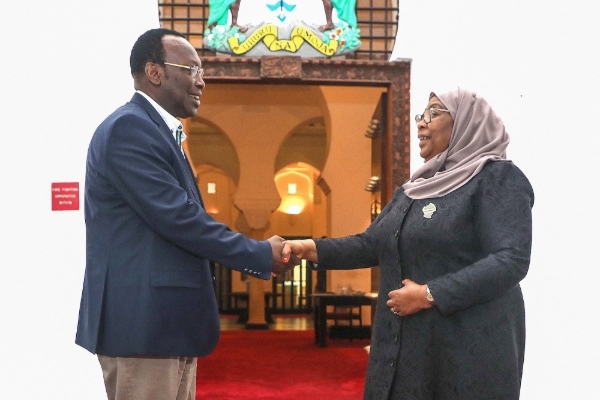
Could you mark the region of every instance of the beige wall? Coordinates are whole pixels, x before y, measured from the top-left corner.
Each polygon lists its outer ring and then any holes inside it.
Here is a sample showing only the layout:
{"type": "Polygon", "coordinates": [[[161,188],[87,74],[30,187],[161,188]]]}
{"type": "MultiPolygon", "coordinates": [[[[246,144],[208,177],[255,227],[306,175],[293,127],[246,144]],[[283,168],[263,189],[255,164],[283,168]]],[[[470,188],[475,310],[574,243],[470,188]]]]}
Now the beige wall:
{"type": "MultiPolygon", "coordinates": [[[[322,174],[331,189],[330,199],[331,215],[331,228],[328,236],[337,237],[355,234],[364,231],[370,223],[371,193],[363,190],[371,175],[371,140],[364,136],[367,125],[375,109],[382,91],[381,88],[323,87],[323,93],[329,110],[328,131],[331,132],[328,157],[322,174]]],[[[328,288],[334,291],[340,286],[345,287],[349,285],[355,290],[370,292],[370,268],[338,272],[330,272],[328,276],[328,288]]]]}

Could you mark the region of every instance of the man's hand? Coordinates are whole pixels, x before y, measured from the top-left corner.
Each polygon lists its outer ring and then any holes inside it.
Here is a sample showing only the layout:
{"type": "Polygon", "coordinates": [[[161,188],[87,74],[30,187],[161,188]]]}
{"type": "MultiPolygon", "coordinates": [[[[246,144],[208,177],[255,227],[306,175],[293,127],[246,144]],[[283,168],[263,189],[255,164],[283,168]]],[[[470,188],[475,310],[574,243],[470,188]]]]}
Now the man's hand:
{"type": "Polygon", "coordinates": [[[273,265],[272,268],[272,276],[280,275],[294,268],[295,266],[300,264],[300,259],[294,255],[290,254],[289,250],[284,255],[284,249],[285,239],[284,239],[276,235],[268,239],[269,243],[271,244],[273,265]]]}

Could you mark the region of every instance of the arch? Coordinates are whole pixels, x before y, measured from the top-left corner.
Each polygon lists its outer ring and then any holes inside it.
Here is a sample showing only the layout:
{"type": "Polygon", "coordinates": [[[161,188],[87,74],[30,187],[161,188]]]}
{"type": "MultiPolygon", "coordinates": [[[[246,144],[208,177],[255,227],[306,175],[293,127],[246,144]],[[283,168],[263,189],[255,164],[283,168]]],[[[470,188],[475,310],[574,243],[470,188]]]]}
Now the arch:
{"type": "Polygon", "coordinates": [[[321,116],[305,120],[292,129],[282,144],[275,160],[275,171],[279,171],[289,164],[300,162],[308,164],[320,171],[323,170],[327,156],[329,139],[328,141],[328,130],[325,123],[325,118],[321,116]]]}
{"type": "Polygon", "coordinates": [[[320,85],[354,87],[382,87],[387,93],[385,104],[387,111],[383,121],[385,129],[381,133],[381,168],[382,172],[381,189],[381,201],[384,205],[391,199],[393,192],[410,177],[410,75],[411,59],[398,59],[394,61],[332,60],[316,60],[293,57],[233,58],[221,57],[203,57],[203,63],[207,85],[223,84],[239,86],[244,84],[285,85],[292,82],[296,85],[320,85]]]}
{"type": "Polygon", "coordinates": [[[275,183],[282,200],[280,206],[275,212],[272,221],[271,232],[283,235],[315,237],[320,237],[328,234],[330,221],[328,213],[328,192],[323,191],[323,186],[319,183],[322,179],[320,171],[311,165],[301,162],[296,162],[285,166],[275,173],[275,183]],[[288,193],[288,183],[296,183],[296,193],[288,193]]]}
{"type": "Polygon", "coordinates": [[[216,166],[209,164],[201,164],[196,165],[197,179],[198,186],[200,189],[206,211],[216,220],[230,226],[232,226],[237,217],[238,213],[234,205],[233,200],[237,186],[229,174],[216,166]]]}
{"type": "Polygon", "coordinates": [[[279,194],[282,200],[278,210],[286,214],[297,215],[301,213],[307,208],[311,209],[314,197],[314,175],[319,172],[310,165],[302,162],[299,162],[285,166],[275,175],[275,183],[279,194]]]}
{"type": "Polygon", "coordinates": [[[215,123],[205,118],[199,117],[195,117],[190,120],[188,138],[189,142],[188,147],[190,154],[190,160],[196,169],[201,165],[211,165],[219,169],[233,180],[236,186],[239,184],[240,174],[240,163],[238,155],[234,145],[226,133],[215,123]]]}

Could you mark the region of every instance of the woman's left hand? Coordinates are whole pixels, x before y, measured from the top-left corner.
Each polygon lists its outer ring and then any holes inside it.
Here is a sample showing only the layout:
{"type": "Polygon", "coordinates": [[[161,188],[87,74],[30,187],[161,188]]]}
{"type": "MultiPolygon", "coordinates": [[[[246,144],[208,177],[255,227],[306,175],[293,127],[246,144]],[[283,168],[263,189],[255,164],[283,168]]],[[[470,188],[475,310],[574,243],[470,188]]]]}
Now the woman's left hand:
{"type": "Polygon", "coordinates": [[[413,314],[421,310],[432,307],[426,297],[426,285],[420,285],[409,279],[402,280],[403,287],[388,293],[389,299],[386,304],[394,314],[401,316],[405,316],[413,314]]]}

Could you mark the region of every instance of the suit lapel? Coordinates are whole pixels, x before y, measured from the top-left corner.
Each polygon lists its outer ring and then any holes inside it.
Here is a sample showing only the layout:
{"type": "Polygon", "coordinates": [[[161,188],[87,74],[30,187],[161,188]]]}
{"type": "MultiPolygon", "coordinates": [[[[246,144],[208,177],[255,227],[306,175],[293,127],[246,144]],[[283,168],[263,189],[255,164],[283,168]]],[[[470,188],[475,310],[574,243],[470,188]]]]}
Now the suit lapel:
{"type": "Polygon", "coordinates": [[[205,208],[197,183],[196,179],[194,177],[192,169],[190,164],[187,158],[182,156],[183,160],[185,164],[184,172],[188,181],[188,184],[192,192],[202,207],[205,208]]]}
{"type": "Polygon", "coordinates": [[[190,165],[187,159],[184,155],[174,139],[171,131],[164,120],[156,110],[143,96],[136,92],[132,97],[131,102],[139,105],[144,108],[153,122],[156,123],[158,129],[164,136],[166,141],[171,148],[177,155],[176,159],[180,166],[185,178],[185,183],[197,202],[204,208],[204,204],[190,165]]]}

